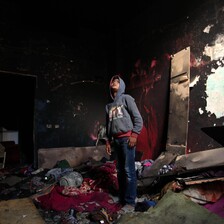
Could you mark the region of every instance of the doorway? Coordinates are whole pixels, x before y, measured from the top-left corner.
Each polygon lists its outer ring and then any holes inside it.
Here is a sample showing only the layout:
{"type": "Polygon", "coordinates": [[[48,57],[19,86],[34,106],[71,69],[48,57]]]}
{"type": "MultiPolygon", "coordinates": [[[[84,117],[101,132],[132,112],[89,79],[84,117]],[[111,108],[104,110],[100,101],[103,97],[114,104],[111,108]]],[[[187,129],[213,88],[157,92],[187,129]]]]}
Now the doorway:
{"type": "MultiPolygon", "coordinates": [[[[7,131],[12,132],[18,133],[18,149],[20,164],[28,164],[35,163],[36,157],[34,151],[34,118],[35,94],[37,78],[36,76],[11,72],[5,71],[0,71],[0,101],[1,105],[0,114],[0,127],[2,131],[7,132],[7,131]]],[[[12,140],[14,141],[14,139],[6,139],[7,141],[12,140]]]]}

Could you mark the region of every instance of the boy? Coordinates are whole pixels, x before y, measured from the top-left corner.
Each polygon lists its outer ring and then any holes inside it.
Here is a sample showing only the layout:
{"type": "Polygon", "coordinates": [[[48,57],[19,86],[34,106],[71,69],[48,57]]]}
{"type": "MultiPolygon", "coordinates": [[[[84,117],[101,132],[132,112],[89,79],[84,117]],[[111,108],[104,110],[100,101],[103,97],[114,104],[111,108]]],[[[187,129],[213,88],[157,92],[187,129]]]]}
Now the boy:
{"type": "Polygon", "coordinates": [[[116,157],[116,162],[117,173],[119,188],[119,197],[120,203],[124,206],[122,209],[123,212],[130,212],[134,211],[135,207],[135,201],[137,193],[137,180],[135,168],[135,152],[138,135],[139,135],[142,129],[143,125],[143,120],[138,109],[136,104],[134,98],[127,94],[125,94],[125,84],[120,76],[116,75],[111,78],[110,85],[110,94],[112,101],[106,105],[106,131],[107,137],[106,146],[106,150],[109,155],[111,155],[111,143],[113,140],[113,147],[116,157]]]}

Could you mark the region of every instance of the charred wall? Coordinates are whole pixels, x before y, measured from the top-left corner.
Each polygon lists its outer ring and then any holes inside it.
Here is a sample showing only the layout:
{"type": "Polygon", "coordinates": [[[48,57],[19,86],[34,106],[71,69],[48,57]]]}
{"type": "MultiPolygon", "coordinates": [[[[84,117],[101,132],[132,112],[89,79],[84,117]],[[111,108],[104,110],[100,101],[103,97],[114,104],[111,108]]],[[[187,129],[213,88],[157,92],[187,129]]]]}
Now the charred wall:
{"type": "MultiPolygon", "coordinates": [[[[107,82],[108,66],[108,57],[111,58],[107,51],[108,41],[107,34],[102,33],[83,27],[79,27],[74,24],[73,31],[66,34],[58,32],[56,23],[53,31],[51,26],[43,28],[37,25],[38,19],[30,21],[32,12],[28,12],[26,8],[21,8],[12,1],[1,1],[1,14],[0,25],[1,29],[0,40],[0,70],[10,77],[12,84],[10,89],[2,82],[3,92],[14,94],[14,100],[7,98],[7,94],[3,95],[5,104],[0,107],[5,109],[4,116],[0,117],[2,126],[8,129],[18,130],[16,122],[11,126],[13,119],[11,109],[18,114],[18,107],[25,108],[21,111],[27,111],[34,108],[33,120],[28,117],[23,117],[22,129],[20,127],[21,136],[24,135],[24,130],[30,134],[25,136],[30,139],[19,139],[21,146],[21,152],[24,158],[24,162],[33,162],[36,158],[36,153],[39,148],[43,148],[74,146],[90,146],[95,144],[97,128],[104,122],[104,107],[107,97],[105,93],[105,83],[107,82]],[[29,84],[22,79],[13,79],[13,74],[24,75],[28,75],[36,77],[36,85],[28,88],[29,84]],[[26,95],[34,96],[31,104],[20,94],[16,91],[24,91],[26,95]],[[32,141],[33,145],[21,144],[25,141],[32,141]],[[5,102],[14,105],[9,108],[5,102]]],[[[21,121],[21,116],[16,119],[21,121]]],[[[69,23],[64,25],[70,27],[69,23]]],[[[47,22],[42,20],[43,24],[47,22]]]]}
{"type": "MultiPolygon", "coordinates": [[[[149,144],[155,143],[151,147],[153,158],[157,157],[165,148],[161,142],[166,142],[167,120],[168,108],[169,82],[167,78],[170,76],[170,60],[172,55],[188,47],[191,49],[190,60],[190,91],[189,114],[187,144],[186,153],[194,152],[223,146],[222,133],[221,135],[224,119],[224,110],[222,101],[224,89],[223,86],[223,33],[223,18],[224,14],[223,7],[223,2],[218,0],[209,0],[202,3],[190,1],[186,3],[185,10],[176,8],[175,10],[166,12],[167,22],[163,23],[158,22],[161,15],[155,16],[155,22],[151,20],[152,10],[135,20],[123,31],[122,36],[123,48],[120,51],[124,63],[119,63],[118,68],[125,73],[130,84],[130,91],[134,94],[136,99],[139,103],[139,107],[144,109],[142,111],[146,126],[149,144]],[[175,18],[175,12],[180,16],[175,18]],[[154,28],[151,24],[155,24],[154,28]],[[143,102],[143,95],[145,99],[143,102]]],[[[180,125],[176,120],[176,125],[180,125]]],[[[118,43],[120,48],[122,44],[118,43]]]]}

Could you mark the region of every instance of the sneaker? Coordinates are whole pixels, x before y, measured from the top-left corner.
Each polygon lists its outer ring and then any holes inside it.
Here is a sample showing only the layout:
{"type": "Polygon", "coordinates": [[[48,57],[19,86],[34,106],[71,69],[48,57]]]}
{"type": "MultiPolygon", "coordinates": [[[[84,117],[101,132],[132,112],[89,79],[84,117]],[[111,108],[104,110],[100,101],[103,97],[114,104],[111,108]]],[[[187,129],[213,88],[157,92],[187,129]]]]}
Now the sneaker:
{"type": "Polygon", "coordinates": [[[120,213],[120,214],[131,213],[135,211],[135,206],[128,204],[127,204],[121,208],[120,213]]]}

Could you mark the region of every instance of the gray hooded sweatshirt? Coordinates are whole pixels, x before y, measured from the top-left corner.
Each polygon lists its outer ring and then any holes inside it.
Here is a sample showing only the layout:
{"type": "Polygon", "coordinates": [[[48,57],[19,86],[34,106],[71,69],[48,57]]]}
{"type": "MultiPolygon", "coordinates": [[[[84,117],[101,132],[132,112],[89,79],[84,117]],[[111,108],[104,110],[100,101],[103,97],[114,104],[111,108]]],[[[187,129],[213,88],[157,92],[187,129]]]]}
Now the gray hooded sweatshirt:
{"type": "Polygon", "coordinates": [[[121,135],[127,133],[136,137],[139,135],[142,129],[143,125],[143,121],[141,116],[134,99],[133,97],[127,94],[125,94],[125,84],[123,80],[118,76],[116,75],[111,78],[110,85],[115,78],[118,78],[120,82],[119,90],[114,98],[111,92],[111,86],[110,88],[110,94],[112,101],[106,105],[106,131],[108,139],[109,140],[113,139],[112,138],[112,137],[121,135]]]}

